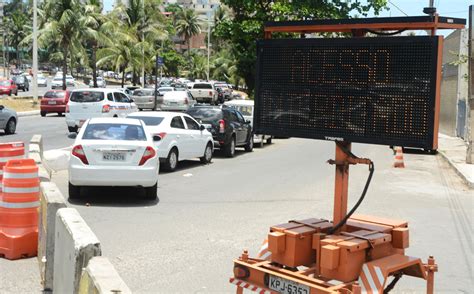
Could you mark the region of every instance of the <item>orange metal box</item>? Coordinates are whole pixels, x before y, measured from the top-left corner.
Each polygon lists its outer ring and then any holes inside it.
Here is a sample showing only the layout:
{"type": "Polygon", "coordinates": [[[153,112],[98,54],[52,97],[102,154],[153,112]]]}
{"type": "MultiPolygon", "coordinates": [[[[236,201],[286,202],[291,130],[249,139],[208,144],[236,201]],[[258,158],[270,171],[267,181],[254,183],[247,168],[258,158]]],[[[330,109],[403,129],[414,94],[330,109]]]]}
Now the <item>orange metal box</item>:
{"type": "Polygon", "coordinates": [[[322,232],[332,227],[332,224],[326,220],[312,218],[298,221],[291,221],[288,223],[272,226],[268,238],[268,249],[272,252],[271,261],[289,267],[295,267],[303,265],[308,266],[315,263],[316,252],[312,247],[312,241],[314,233],[322,232]]]}
{"type": "Polygon", "coordinates": [[[326,278],[339,280],[345,282],[356,280],[358,277],[363,264],[366,262],[368,257],[375,259],[383,257],[393,253],[393,248],[391,244],[391,235],[372,231],[360,230],[350,234],[362,236],[359,238],[353,236],[343,235],[330,235],[321,241],[321,255],[331,253],[330,257],[321,256],[321,275],[326,278]],[[334,252],[327,252],[328,246],[334,246],[340,248],[338,255],[338,265],[334,265],[333,260],[327,261],[333,258],[334,252]],[[369,239],[372,244],[372,247],[369,243],[369,239]]]}

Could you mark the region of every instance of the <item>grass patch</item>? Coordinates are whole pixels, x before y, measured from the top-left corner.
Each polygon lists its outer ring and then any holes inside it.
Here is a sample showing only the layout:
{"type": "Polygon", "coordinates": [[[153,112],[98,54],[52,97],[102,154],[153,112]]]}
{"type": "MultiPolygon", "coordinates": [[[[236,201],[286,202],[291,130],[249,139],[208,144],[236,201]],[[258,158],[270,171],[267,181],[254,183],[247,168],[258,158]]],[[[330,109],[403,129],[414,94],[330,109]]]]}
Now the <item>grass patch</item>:
{"type": "Polygon", "coordinates": [[[36,105],[34,104],[32,99],[21,99],[3,98],[5,99],[0,99],[0,105],[2,105],[6,107],[14,110],[18,112],[27,111],[38,110],[40,109],[39,100],[38,101],[36,105]]]}

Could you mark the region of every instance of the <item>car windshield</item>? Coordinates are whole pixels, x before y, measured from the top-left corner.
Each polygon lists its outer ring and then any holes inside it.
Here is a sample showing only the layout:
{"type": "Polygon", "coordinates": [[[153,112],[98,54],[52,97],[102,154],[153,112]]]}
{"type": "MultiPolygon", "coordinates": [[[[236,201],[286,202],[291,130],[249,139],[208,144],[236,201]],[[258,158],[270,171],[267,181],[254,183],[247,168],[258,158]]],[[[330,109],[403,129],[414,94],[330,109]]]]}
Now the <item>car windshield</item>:
{"type": "Polygon", "coordinates": [[[65,96],[65,92],[61,91],[49,91],[45,93],[43,97],[44,98],[48,99],[49,98],[64,98],[65,96]]]}
{"type": "Polygon", "coordinates": [[[143,121],[145,125],[150,126],[157,126],[165,119],[162,117],[157,117],[153,116],[148,117],[144,116],[129,116],[126,118],[129,118],[138,119],[143,121]]]}
{"type": "Polygon", "coordinates": [[[159,88],[159,91],[162,92],[166,92],[173,91],[173,88],[159,88]]]}
{"type": "Polygon", "coordinates": [[[242,115],[247,116],[252,116],[252,106],[232,106],[232,105],[230,106],[236,109],[242,113],[242,115]]]}
{"type": "Polygon", "coordinates": [[[146,136],[142,126],[138,125],[125,124],[113,123],[95,123],[93,124],[88,124],[86,129],[82,138],[84,140],[114,140],[137,141],[146,141],[146,136]]]}
{"type": "Polygon", "coordinates": [[[10,81],[0,81],[0,86],[10,86],[10,81]]]}
{"type": "Polygon", "coordinates": [[[79,91],[71,93],[71,97],[70,100],[74,102],[98,102],[103,100],[104,98],[104,94],[103,92],[91,91],[79,91]]]}
{"type": "Polygon", "coordinates": [[[197,107],[195,108],[189,109],[187,113],[196,119],[201,121],[204,123],[211,123],[216,121],[217,120],[222,119],[222,112],[220,109],[206,108],[201,108],[197,107]]]}
{"type": "Polygon", "coordinates": [[[150,96],[154,95],[153,90],[149,90],[141,89],[140,90],[136,90],[133,92],[133,96],[150,96]]]}
{"type": "Polygon", "coordinates": [[[211,84],[201,83],[196,83],[198,84],[194,84],[193,89],[212,89],[212,85],[211,84]]]}

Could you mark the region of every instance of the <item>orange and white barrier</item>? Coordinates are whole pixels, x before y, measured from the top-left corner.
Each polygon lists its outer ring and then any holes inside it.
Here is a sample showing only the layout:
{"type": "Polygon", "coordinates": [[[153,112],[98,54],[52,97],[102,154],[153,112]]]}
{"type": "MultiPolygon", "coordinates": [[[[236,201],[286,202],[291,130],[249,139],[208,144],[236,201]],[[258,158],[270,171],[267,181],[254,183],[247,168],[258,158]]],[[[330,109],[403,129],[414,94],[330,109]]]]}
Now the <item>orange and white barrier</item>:
{"type": "Polygon", "coordinates": [[[23,142],[12,142],[10,143],[1,143],[0,146],[0,191],[1,193],[2,189],[3,168],[8,161],[12,159],[19,159],[24,158],[25,154],[25,147],[23,142]]]}
{"type": "Polygon", "coordinates": [[[8,259],[18,259],[24,257],[36,256],[38,244],[38,217],[40,182],[38,175],[38,167],[33,159],[14,159],[8,161],[3,168],[3,191],[0,195],[0,255],[4,256],[8,259]]]}
{"type": "Polygon", "coordinates": [[[393,167],[398,168],[403,168],[405,167],[404,163],[403,154],[403,148],[398,146],[395,146],[394,149],[396,153],[395,156],[395,160],[393,166],[393,167]]]}
{"type": "Polygon", "coordinates": [[[364,264],[361,271],[358,281],[359,285],[361,288],[361,293],[383,293],[386,278],[382,271],[380,267],[366,264],[364,264]]]}
{"type": "Polygon", "coordinates": [[[251,284],[247,282],[234,278],[230,278],[230,283],[235,285],[238,287],[245,289],[262,294],[272,294],[272,292],[268,290],[262,288],[251,284]]]}
{"type": "Polygon", "coordinates": [[[262,245],[257,255],[257,258],[270,261],[271,259],[271,253],[268,248],[268,238],[266,238],[262,244],[262,245]]]}

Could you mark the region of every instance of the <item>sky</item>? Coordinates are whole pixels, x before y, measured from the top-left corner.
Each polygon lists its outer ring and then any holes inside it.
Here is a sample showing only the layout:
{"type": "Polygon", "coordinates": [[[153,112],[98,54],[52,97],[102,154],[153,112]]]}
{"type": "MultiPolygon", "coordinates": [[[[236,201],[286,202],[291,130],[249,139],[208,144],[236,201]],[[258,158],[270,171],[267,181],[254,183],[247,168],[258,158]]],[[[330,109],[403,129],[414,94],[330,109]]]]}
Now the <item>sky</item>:
{"type": "MultiPolygon", "coordinates": [[[[384,10],[379,16],[383,17],[398,16],[418,16],[423,15],[423,8],[428,6],[429,0],[388,0],[389,4],[388,3],[389,10],[384,10]]],[[[468,10],[469,5],[474,5],[474,0],[434,0],[435,7],[437,7],[438,13],[442,16],[448,16],[458,18],[463,18],[468,19],[468,10]]],[[[103,0],[105,10],[110,11],[113,5],[116,0],[103,0]]]]}

